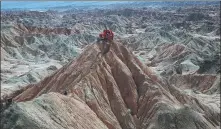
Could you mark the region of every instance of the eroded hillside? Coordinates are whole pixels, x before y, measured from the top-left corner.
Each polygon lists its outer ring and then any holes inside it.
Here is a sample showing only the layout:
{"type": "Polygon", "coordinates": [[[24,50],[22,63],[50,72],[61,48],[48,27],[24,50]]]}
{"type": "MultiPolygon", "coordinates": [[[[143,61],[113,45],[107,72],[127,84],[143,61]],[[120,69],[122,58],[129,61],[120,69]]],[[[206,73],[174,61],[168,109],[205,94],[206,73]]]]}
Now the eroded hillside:
{"type": "Polygon", "coordinates": [[[79,10],[55,11],[50,10],[45,12],[35,11],[2,11],[1,18],[1,99],[5,102],[7,98],[13,98],[13,103],[2,111],[1,125],[3,129],[29,128],[38,129],[83,129],[95,129],[100,128],[119,129],[220,129],[220,34],[219,25],[220,18],[219,5],[201,5],[195,6],[146,8],[136,7],[131,8],[117,7],[106,9],[79,10]],[[98,35],[104,28],[103,23],[115,32],[114,43],[106,56],[96,56],[102,49],[101,44],[96,43],[98,35]]]}

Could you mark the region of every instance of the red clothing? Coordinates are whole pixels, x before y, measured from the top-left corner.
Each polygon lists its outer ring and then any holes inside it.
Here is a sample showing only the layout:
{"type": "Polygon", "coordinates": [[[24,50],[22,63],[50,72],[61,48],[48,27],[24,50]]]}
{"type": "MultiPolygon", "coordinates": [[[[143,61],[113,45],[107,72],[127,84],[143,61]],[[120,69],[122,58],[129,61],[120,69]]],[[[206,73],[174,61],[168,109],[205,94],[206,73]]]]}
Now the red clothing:
{"type": "Polygon", "coordinates": [[[101,32],[99,35],[100,38],[109,40],[113,40],[114,35],[112,31],[110,30],[104,30],[102,34],[101,32]]]}

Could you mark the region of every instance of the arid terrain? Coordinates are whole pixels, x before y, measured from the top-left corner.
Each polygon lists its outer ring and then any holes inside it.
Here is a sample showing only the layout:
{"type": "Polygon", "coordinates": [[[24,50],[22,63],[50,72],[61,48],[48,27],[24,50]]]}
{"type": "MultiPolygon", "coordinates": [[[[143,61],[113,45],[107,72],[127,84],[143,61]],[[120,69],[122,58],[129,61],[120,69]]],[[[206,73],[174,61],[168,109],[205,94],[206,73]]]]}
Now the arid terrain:
{"type": "Polygon", "coordinates": [[[157,3],[148,7],[148,2],[128,2],[130,3],[112,4],[106,6],[90,8],[86,7],[77,8],[69,7],[65,9],[55,8],[46,11],[22,10],[1,10],[1,128],[6,129],[216,129],[220,128],[220,28],[220,7],[219,2],[186,4],[179,4],[157,3]],[[102,45],[96,42],[99,34],[104,28],[104,24],[116,34],[110,51],[104,56],[96,56],[102,49],[102,45]],[[13,100],[12,104],[7,105],[9,97],[13,100]]]}

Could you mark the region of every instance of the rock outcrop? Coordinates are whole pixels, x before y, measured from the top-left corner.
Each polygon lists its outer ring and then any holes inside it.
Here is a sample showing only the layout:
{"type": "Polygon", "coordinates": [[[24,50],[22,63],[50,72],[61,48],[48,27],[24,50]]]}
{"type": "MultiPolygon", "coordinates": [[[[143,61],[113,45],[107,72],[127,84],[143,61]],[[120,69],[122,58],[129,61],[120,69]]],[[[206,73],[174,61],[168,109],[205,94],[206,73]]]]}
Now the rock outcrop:
{"type": "Polygon", "coordinates": [[[81,128],[96,129],[100,128],[104,129],[108,129],[106,126],[88,106],[85,102],[76,97],[69,97],[56,93],[48,93],[50,94],[45,94],[40,97],[33,100],[34,101],[22,102],[12,106],[9,111],[5,112],[5,116],[7,116],[9,121],[4,121],[7,123],[1,123],[3,126],[3,128],[8,128],[32,129],[36,128],[53,129],[83,129],[81,128]]]}
{"type": "Polygon", "coordinates": [[[136,56],[118,41],[115,41],[110,50],[105,56],[97,56],[100,51],[102,44],[96,44],[88,45],[79,57],[65,65],[54,73],[38,83],[29,85],[20,92],[10,97],[16,102],[3,112],[3,129],[12,128],[32,127],[34,129],[47,128],[45,129],[54,128],[66,129],[69,128],[98,128],[121,129],[183,129],[196,129],[200,128],[209,129],[220,127],[220,109],[219,88],[218,84],[220,84],[219,77],[210,75],[191,76],[185,75],[175,76],[169,80],[166,80],[152,72],[149,68],[142,64],[136,56]],[[193,93],[192,87],[196,87],[193,93]],[[62,95],[67,91],[67,95],[62,95]],[[205,79],[205,83],[201,82],[205,79]]]}

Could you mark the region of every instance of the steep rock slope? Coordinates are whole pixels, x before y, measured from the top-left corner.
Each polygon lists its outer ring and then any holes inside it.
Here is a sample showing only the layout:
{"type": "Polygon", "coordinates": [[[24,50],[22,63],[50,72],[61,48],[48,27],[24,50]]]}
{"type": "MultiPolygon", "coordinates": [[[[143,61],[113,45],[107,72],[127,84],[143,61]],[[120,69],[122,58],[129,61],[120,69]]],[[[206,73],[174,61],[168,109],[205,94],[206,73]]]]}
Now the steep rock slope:
{"type": "MultiPolygon", "coordinates": [[[[100,126],[100,128],[119,129],[175,129],[179,128],[191,129],[206,128],[204,129],[219,128],[220,112],[219,86],[220,82],[218,77],[214,75],[202,76],[203,77],[192,76],[189,82],[186,79],[186,77],[174,77],[167,81],[154,73],[147,67],[142,64],[127,48],[117,41],[116,41],[111,48],[110,52],[103,57],[97,56],[102,47],[101,44],[94,44],[87,46],[80,56],[76,60],[72,61],[58,70],[53,75],[47,77],[42,81],[36,84],[29,85],[19,92],[12,94],[13,100],[17,102],[3,112],[3,116],[4,128],[12,128],[18,126],[19,122],[26,119],[14,119],[14,117],[23,117],[31,119],[35,119],[35,121],[30,121],[23,123],[25,127],[32,124],[39,125],[32,128],[50,128],[46,125],[42,124],[42,118],[35,118],[35,116],[25,115],[30,113],[26,104],[34,105],[38,99],[43,105],[47,105],[52,108],[51,110],[43,109],[36,106],[32,111],[41,112],[41,117],[48,113],[52,124],[55,120],[60,128],[72,128],[72,126],[66,126],[67,121],[65,116],[59,114],[60,109],[49,102],[56,103],[63,106],[70,106],[70,109],[75,105],[68,104],[74,101],[79,101],[86,104],[97,116],[103,124],[97,120],[92,119],[87,128],[91,125],[93,129],[100,126]],[[205,79],[206,77],[209,83],[206,85],[192,81],[196,79],[200,81],[205,79]],[[13,112],[21,112],[17,116],[7,117],[13,112]],[[68,93],[67,97],[52,92],[64,93],[65,91],[68,93]],[[202,88],[196,88],[196,92],[192,92],[191,85],[202,88]],[[61,121],[57,122],[54,118],[61,117],[61,121]],[[63,99],[67,99],[71,101],[59,101],[63,99]],[[44,101],[46,95],[49,101],[44,101]],[[53,99],[57,96],[62,99],[53,99]],[[22,107],[24,112],[18,110],[22,107]],[[179,82],[181,79],[184,81],[179,82]]],[[[81,124],[84,119],[70,118],[70,121],[76,121],[72,124],[81,124]]],[[[67,110],[71,114],[77,114],[75,110],[67,110]]],[[[94,117],[90,113],[84,117],[94,117]]]]}
{"type": "MultiPolygon", "coordinates": [[[[18,103],[17,105],[13,105],[10,110],[10,111],[15,112],[11,115],[10,115],[8,119],[10,119],[11,123],[6,123],[11,125],[10,128],[34,129],[34,128],[55,129],[61,129],[65,128],[72,129],[83,129],[81,128],[99,129],[97,128],[107,129],[107,127],[100,120],[96,115],[83,101],[76,97],[71,98],[55,93],[48,93],[50,94],[45,94],[38,98],[33,100],[33,101],[18,103]],[[16,124],[12,122],[15,122],[16,120],[16,124]],[[90,121],[93,120],[93,122],[90,121]]],[[[3,124],[3,128],[8,128],[10,127],[5,126],[4,122],[3,124]]],[[[6,116],[10,114],[10,112],[6,112],[6,116]]]]}
{"type": "Polygon", "coordinates": [[[195,73],[210,74],[220,74],[220,31],[219,27],[220,15],[220,6],[218,1],[216,4],[211,3],[180,6],[161,6],[165,4],[157,3],[159,8],[149,8],[149,3],[143,2],[137,5],[132,3],[109,6],[111,8],[96,8],[88,10],[88,7],[83,7],[81,11],[75,8],[60,11],[56,8],[48,11],[8,11],[2,11],[1,16],[1,58],[2,70],[1,75],[2,95],[7,94],[22,86],[32,83],[36,83],[43,79],[45,76],[49,75],[75,57],[81,52],[81,48],[95,41],[98,35],[104,28],[103,23],[115,32],[115,39],[120,39],[133,49],[137,56],[147,63],[149,67],[153,67],[159,74],[169,76],[174,74],[191,74],[195,73]],[[183,54],[176,56],[176,51],[184,47],[183,54]],[[163,53],[167,56],[162,56],[163,53]]]}

